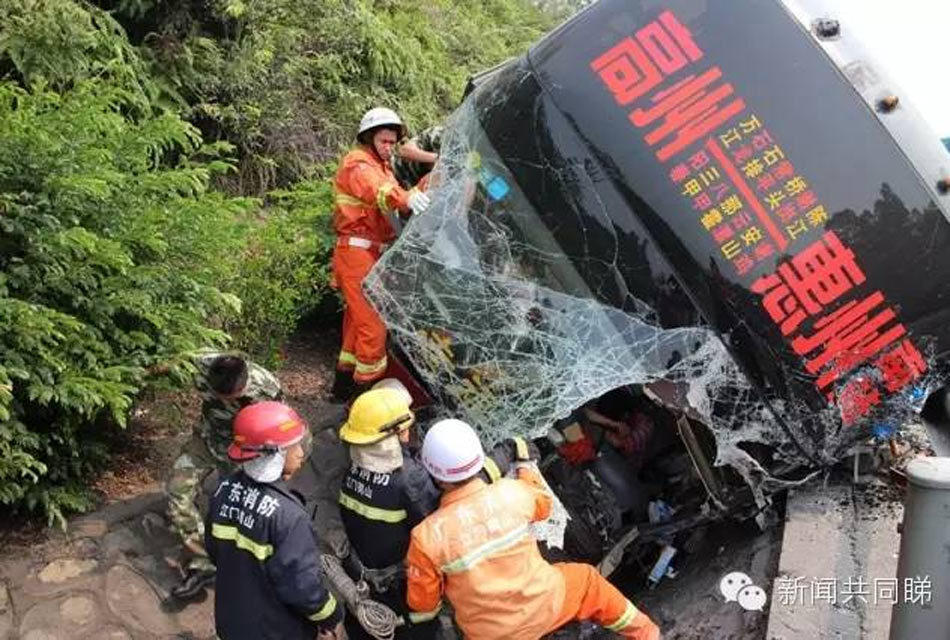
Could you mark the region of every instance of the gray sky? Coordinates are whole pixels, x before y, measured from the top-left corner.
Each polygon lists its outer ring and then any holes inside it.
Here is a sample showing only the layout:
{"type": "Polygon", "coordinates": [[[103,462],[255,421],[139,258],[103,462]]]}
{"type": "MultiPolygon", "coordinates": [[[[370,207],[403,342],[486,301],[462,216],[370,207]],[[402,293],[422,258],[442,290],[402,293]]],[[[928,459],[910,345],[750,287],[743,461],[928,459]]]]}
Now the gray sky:
{"type": "Polygon", "coordinates": [[[838,0],[832,4],[844,28],[854,29],[877,60],[893,78],[914,105],[923,112],[931,126],[940,137],[950,136],[950,82],[945,75],[946,61],[950,48],[947,43],[947,35],[950,31],[950,3],[946,0],[838,0]]]}

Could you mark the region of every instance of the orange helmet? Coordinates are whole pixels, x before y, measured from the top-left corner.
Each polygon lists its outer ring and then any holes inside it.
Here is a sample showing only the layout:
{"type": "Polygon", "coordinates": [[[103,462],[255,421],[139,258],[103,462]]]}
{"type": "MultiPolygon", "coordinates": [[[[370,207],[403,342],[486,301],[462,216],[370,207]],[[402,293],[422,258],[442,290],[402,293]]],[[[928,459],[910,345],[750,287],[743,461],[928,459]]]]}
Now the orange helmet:
{"type": "Polygon", "coordinates": [[[228,455],[233,461],[244,462],[265,454],[276,453],[280,448],[290,446],[302,440],[306,430],[306,424],[296,411],[287,405],[276,401],[266,401],[247,406],[239,411],[234,420],[233,427],[233,441],[228,450],[228,455]]]}

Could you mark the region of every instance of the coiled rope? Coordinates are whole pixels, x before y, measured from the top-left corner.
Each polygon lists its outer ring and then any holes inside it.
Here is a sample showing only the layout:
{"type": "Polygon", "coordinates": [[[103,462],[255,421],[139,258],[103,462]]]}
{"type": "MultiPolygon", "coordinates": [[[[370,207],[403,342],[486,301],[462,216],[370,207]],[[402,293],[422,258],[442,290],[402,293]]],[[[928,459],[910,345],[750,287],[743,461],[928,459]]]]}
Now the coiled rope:
{"type": "Polygon", "coordinates": [[[321,558],[321,563],[326,576],[346,603],[350,611],[354,613],[361,626],[371,635],[379,640],[393,640],[396,627],[404,623],[402,618],[386,605],[369,598],[369,587],[364,581],[357,583],[353,581],[344,569],[340,560],[333,555],[323,554],[321,558]]]}

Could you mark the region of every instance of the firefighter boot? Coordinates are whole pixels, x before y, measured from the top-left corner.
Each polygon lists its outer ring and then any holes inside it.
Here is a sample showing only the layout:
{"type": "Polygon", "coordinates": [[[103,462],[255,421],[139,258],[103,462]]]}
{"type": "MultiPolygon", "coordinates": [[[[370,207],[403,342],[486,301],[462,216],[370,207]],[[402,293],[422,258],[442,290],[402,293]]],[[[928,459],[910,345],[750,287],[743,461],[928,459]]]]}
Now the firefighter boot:
{"type": "Polygon", "coordinates": [[[212,568],[204,568],[200,569],[189,569],[181,582],[170,590],[170,594],[175,598],[181,601],[192,601],[203,595],[206,587],[214,583],[215,575],[215,570],[212,568]]]}
{"type": "Polygon", "coordinates": [[[353,380],[351,371],[342,371],[338,369],[335,372],[334,381],[331,390],[331,395],[334,400],[341,403],[347,402],[353,394],[355,384],[353,380]]]}

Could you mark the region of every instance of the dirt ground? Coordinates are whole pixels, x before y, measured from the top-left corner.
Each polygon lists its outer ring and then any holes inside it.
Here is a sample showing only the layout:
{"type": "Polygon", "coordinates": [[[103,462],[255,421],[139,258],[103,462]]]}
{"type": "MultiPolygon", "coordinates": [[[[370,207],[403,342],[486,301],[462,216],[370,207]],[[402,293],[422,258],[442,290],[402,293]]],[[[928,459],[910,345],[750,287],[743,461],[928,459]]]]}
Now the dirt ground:
{"type": "Polygon", "coordinates": [[[691,553],[679,552],[670,564],[676,571],[676,578],[665,577],[652,591],[646,587],[641,576],[634,582],[629,576],[630,570],[616,577],[616,581],[633,600],[650,614],[662,626],[664,640],[691,640],[705,638],[720,640],[761,640],[765,639],[768,620],[768,606],[762,611],[745,611],[735,602],[726,602],[719,588],[720,580],[729,573],[738,571],[747,574],[754,583],[770,594],[778,566],[783,530],[781,517],[778,524],[763,533],[753,521],[743,523],[725,522],[710,527],[699,546],[691,553]]]}
{"type": "MultiPolygon", "coordinates": [[[[105,471],[96,481],[94,487],[105,503],[129,498],[161,487],[165,474],[178,453],[179,448],[188,437],[199,416],[200,404],[197,394],[191,391],[158,394],[142,399],[134,410],[130,425],[116,444],[111,468],[105,471]]],[[[339,332],[311,326],[304,327],[290,338],[281,353],[281,364],[275,372],[284,387],[290,404],[299,410],[304,418],[311,422],[319,418],[314,412],[318,410],[332,382],[333,367],[339,342],[339,332]]]]}
{"type": "MultiPolygon", "coordinates": [[[[196,393],[187,391],[155,393],[143,396],[135,406],[127,429],[119,433],[112,446],[110,466],[94,481],[92,488],[101,506],[161,489],[165,477],[181,446],[188,438],[200,412],[200,402],[196,393]]],[[[339,346],[338,320],[331,315],[306,324],[288,340],[281,354],[281,365],[276,372],[292,404],[311,422],[318,420],[321,400],[327,393],[333,377],[333,367],[339,346]]],[[[48,531],[44,523],[26,516],[8,514],[0,520],[0,548],[7,549],[34,544],[46,537],[48,531]]]]}

